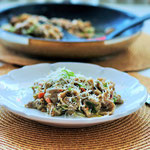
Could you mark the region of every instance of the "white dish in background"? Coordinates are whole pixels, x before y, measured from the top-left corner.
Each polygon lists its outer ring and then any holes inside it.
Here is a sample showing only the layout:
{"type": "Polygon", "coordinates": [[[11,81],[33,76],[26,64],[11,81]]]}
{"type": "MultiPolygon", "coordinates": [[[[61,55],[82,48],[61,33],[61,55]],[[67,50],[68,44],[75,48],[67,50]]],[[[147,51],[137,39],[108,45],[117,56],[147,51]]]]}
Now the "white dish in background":
{"type": "Polygon", "coordinates": [[[141,84],[140,84],[138,80],[131,76],[126,73],[110,68],[104,68],[97,65],[90,64],[84,63],[65,63],[61,63],[47,64],[39,64],[30,66],[26,66],[22,68],[14,70],[10,72],[6,75],[0,77],[0,105],[4,106],[10,111],[16,114],[32,120],[34,120],[44,124],[61,127],[71,127],[69,128],[83,127],[95,125],[103,122],[110,121],[126,116],[134,112],[140,108],[145,102],[148,96],[146,88],[141,84]],[[46,76],[51,70],[55,70],[59,67],[65,67],[71,70],[76,73],[80,73],[88,77],[89,76],[95,78],[102,77],[110,80],[116,83],[116,89],[117,93],[121,95],[125,103],[116,108],[114,114],[110,116],[97,117],[91,118],[72,118],[56,117],[52,117],[46,113],[40,112],[39,110],[26,108],[25,109],[24,104],[26,104],[30,101],[33,100],[31,88],[28,88],[33,84],[35,80],[46,76]]]}

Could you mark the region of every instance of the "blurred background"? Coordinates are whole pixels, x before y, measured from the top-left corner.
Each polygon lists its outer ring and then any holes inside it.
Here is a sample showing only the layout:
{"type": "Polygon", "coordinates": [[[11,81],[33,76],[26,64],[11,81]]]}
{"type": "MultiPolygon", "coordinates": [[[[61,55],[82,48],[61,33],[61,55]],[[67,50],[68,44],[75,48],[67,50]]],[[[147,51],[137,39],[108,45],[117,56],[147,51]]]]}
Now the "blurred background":
{"type": "Polygon", "coordinates": [[[34,1],[38,2],[36,1],[41,2],[48,2],[52,1],[59,2],[67,1],[68,3],[68,1],[74,3],[82,2],[86,3],[101,4],[110,3],[114,4],[112,3],[125,4],[150,4],[150,0],[0,0],[0,2],[6,3],[9,2],[23,2],[21,1],[28,2],[36,2],[34,1]]]}

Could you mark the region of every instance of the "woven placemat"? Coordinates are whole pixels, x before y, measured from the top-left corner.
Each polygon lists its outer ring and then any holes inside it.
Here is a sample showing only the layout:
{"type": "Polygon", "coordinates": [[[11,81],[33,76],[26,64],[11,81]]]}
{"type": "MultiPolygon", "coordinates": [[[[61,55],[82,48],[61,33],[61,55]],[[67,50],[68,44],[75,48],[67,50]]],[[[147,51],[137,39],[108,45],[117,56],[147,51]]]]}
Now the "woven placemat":
{"type": "Polygon", "coordinates": [[[14,69],[15,69],[19,68],[9,64],[5,64],[1,66],[0,69],[0,75],[2,75],[6,74],[10,71],[14,69]]]}
{"type": "MultiPolygon", "coordinates": [[[[122,52],[114,55],[100,58],[96,59],[86,60],[77,60],[81,62],[81,61],[85,62],[94,63],[103,66],[107,67],[111,67],[124,71],[135,71],[145,69],[150,67],[150,44],[149,46],[150,40],[150,35],[148,35],[144,33],[142,33],[138,39],[128,48],[128,50],[122,52]]],[[[22,65],[29,65],[44,62],[48,62],[65,61],[69,61],[67,60],[57,59],[53,58],[48,60],[44,59],[37,58],[17,53],[11,50],[8,50],[1,45],[0,46],[0,59],[1,61],[13,64],[22,65]],[[54,61],[49,61],[52,60],[54,61]]],[[[74,60],[68,60],[71,61],[76,61],[74,60]]]]}
{"type": "MultiPolygon", "coordinates": [[[[115,150],[127,150],[131,149],[138,150],[146,150],[150,149],[150,107],[144,106],[134,113],[126,117],[110,122],[91,127],[78,129],[67,129],[57,128],[40,124],[34,121],[29,120],[16,115],[8,111],[4,108],[0,107],[0,149],[4,150],[15,149],[15,150],[26,149],[36,150],[37,149],[62,149],[66,150],[77,149],[84,149],[115,150]]],[[[134,76],[140,80],[144,85],[148,87],[150,93],[150,78],[142,76],[137,73],[130,73],[134,76]]],[[[6,65],[0,68],[0,75],[9,72],[7,71],[13,69],[16,67],[8,65],[9,70],[6,65]]]]}
{"type": "Polygon", "coordinates": [[[20,117],[9,112],[3,108],[0,109],[0,130],[1,128],[0,137],[0,144],[1,149],[34,149],[32,150],[41,149],[63,149],[67,150],[76,149],[90,149],[109,150],[113,149],[114,150],[124,149],[129,150],[133,149],[140,150],[146,150],[150,149],[150,108],[145,106],[140,109],[140,110],[133,114],[128,116],[121,119],[116,120],[109,123],[105,123],[95,126],[86,128],[74,129],[67,129],[57,128],[40,124],[36,122],[20,117]]]}
{"type": "Polygon", "coordinates": [[[118,69],[122,71],[137,71],[145,69],[150,67],[150,35],[143,33],[128,49],[127,51],[122,52],[115,55],[110,59],[106,59],[105,61],[96,62],[98,61],[92,62],[98,64],[105,67],[112,67],[118,69]]]}

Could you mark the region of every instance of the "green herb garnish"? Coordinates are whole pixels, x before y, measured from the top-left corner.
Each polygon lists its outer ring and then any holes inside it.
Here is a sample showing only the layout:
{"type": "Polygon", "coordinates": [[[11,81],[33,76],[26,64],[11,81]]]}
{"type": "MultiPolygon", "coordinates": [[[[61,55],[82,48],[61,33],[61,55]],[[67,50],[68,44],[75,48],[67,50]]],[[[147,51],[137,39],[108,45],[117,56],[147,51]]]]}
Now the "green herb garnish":
{"type": "Polygon", "coordinates": [[[64,69],[61,71],[65,73],[61,75],[65,76],[63,77],[65,78],[69,78],[70,80],[70,77],[75,77],[75,76],[74,72],[70,72],[65,69],[64,69]]]}
{"type": "Polygon", "coordinates": [[[107,87],[107,83],[104,83],[103,86],[106,87],[107,87]]]}
{"type": "Polygon", "coordinates": [[[117,98],[115,96],[113,98],[115,104],[117,102],[117,98]]]}
{"type": "Polygon", "coordinates": [[[70,91],[73,89],[70,87],[67,89],[70,91]]]}
{"type": "Polygon", "coordinates": [[[82,85],[78,83],[80,89],[82,86],[82,85]]]}
{"type": "Polygon", "coordinates": [[[82,87],[85,88],[86,88],[86,86],[78,83],[80,89],[82,87]]]}
{"type": "Polygon", "coordinates": [[[32,26],[28,29],[26,31],[27,34],[30,34],[34,32],[37,27],[38,26],[34,25],[32,26]]]}
{"type": "Polygon", "coordinates": [[[98,79],[97,82],[98,83],[100,84],[101,83],[98,79]]]}

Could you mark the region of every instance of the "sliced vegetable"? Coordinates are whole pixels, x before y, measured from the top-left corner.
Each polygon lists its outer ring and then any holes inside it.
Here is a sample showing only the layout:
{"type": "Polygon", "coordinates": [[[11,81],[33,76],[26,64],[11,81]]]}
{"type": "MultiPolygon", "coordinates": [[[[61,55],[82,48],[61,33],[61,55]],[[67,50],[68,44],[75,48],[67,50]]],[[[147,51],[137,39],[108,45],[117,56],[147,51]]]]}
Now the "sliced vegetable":
{"type": "Polygon", "coordinates": [[[87,107],[84,109],[89,110],[89,108],[87,107]]]}
{"type": "Polygon", "coordinates": [[[51,102],[50,98],[46,98],[45,100],[47,103],[51,103],[51,102]]]}
{"type": "Polygon", "coordinates": [[[80,88],[83,92],[86,91],[85,88],[80,88]]]}
{"type": "Polygon", "coordinates": [[[43,98],[45,93],[42,92],[38,94],[38,98],[43,98]]]}
{"type": "Polygon", "coordinates": [[[64,89],[60,89],[59,92],[62,92],[63,90],[64,89]]]}

